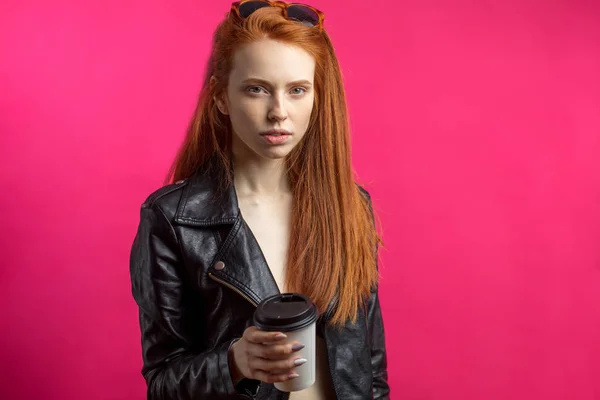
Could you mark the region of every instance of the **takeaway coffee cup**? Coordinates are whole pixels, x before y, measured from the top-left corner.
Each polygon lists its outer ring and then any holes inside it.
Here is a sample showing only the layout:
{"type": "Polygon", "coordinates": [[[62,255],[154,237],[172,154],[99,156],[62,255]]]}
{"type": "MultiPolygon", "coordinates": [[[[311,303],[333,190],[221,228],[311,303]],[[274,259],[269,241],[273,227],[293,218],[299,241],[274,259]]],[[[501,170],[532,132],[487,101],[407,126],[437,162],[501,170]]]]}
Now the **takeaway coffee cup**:
{"type": "Polygon", "coordinates": [[[315,383],[316,332],[315,328],[318,315],[316,307],[307,297],[294,293],[283,293],[264,299],[258,306],[254,314],[254,324],[259,330],[283,332],[287,335],[286,344],[297,341],[306,346],[301,350],[293,354],[308,361],[304,365],[293,368],[299,376],[286,382],[275,383],[275,387],[280,391],[289,392],[302,390],[315,383]]]}

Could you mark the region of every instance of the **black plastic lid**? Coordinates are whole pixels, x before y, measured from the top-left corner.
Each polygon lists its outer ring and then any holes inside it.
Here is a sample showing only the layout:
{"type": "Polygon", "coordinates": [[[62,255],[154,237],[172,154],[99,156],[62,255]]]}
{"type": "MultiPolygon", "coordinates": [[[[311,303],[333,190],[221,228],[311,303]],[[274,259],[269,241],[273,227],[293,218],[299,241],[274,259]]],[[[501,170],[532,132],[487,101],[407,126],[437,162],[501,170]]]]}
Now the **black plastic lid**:
{"type": "Polygon", "coordinates": [[[258,329],[266,331],[276,331],[289,332],[299,330],[308,326],[317,320],[318,315],[316,306],[307,297],[300,294],[292,293],[285,293],[269,297],[263,300],[258,306],[254,314],[254,324],[258,329]]]}

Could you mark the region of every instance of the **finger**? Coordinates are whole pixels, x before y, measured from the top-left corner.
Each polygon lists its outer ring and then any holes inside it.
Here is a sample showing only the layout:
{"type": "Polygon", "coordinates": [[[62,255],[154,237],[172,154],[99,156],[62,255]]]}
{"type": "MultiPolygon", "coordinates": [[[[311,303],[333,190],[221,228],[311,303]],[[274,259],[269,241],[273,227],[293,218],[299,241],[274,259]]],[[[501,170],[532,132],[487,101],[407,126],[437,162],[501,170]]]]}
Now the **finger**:
{"type": "Polygon", "coordinates": [[[255,357],[276,360],[287,359],[291,354],[292,344],[273,345],[249,344],[248,349],[248,354],[255,357]]]}
{"type": "Polygon", "coordinates": [[[249,361],[248,366],[253,370],[260,370],[268,372],[276,375],[280,374],[289,373],[296,367],[305,364],[307,360],[299,357],[276,361],[253,357],[249,361]]]}
{"type": "Polygon", "coordinates": [[[266,342],[272,342],[276,343],[287,338],[287,336],[280,332],[270,332],[262,331],[254,327],[250,327],[244,332],[244,336],[248,342],[259,344],[266,342]]]}
{"type": "Polygon", "coordinates": [[[271,345],[267,346],[263,345],[252,345],[249,349],[249,353],[254,356],[273,360],[277,360],[286,359],[304,347],[303,345],[297,342],[293,342],[295,343],[291,343],[276,345],[271,345]]]}
{"type": "Polygon", "coordinates": [[[271,383],[286,382],[299,376],[294,372],[279,374],[270,374],[265,371],[256,371],[254,378],[263,382],[271,383]]]}
{"type": "Polygon", "coordinates": [[[269,346],[274,345],[279,343],[279,341],[266,341],[259,344],[261,344],[267,346],[269,346]]]}

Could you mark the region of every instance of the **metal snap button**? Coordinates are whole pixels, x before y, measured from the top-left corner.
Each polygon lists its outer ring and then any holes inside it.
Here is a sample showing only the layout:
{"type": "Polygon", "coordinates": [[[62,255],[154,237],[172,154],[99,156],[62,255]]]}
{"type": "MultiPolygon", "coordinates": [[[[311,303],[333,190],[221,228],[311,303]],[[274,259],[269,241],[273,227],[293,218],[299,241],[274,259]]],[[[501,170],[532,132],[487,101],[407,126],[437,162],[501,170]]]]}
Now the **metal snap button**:
{"type": "Polygon", "coordinates": [[[220,261],[219,261],[215,264],[214,268],[219,271],[224,269],[225,267],[225,266],[224,262],[220,261]]]}

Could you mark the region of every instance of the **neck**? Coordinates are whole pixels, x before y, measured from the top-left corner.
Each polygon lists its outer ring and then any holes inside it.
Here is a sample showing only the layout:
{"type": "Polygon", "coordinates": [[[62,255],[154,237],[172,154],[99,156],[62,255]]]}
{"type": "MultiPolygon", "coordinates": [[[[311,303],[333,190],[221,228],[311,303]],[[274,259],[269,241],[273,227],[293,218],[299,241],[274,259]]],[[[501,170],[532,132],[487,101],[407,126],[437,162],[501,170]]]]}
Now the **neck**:
{"type": "Polygon", "coordinates": [[[286,194],[290,192],[290,185],[286,170],[285,161],[282,159],[273,160],[263,159],[251,159],[234,156],[233,174],[234,176],[234,185],[237,193],[241,196],[269,196],[282,194],[286,194]]]}

